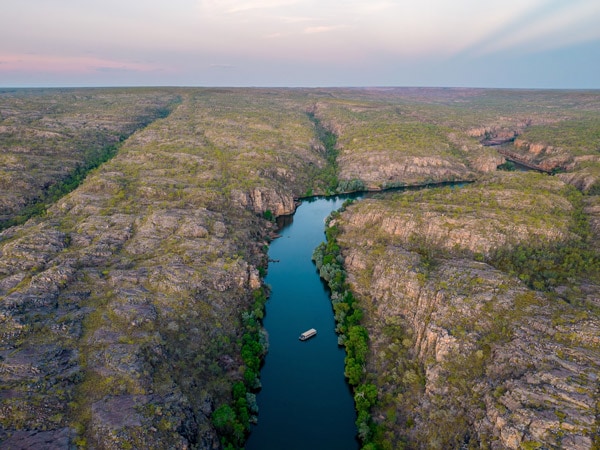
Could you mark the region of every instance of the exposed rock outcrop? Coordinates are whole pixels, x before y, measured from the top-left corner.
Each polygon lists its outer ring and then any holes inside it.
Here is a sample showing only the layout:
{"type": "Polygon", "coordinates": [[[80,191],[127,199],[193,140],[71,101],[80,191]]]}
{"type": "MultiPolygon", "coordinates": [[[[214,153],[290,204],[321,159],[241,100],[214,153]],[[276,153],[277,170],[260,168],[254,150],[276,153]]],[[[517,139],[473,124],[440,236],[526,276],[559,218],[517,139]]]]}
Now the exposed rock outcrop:
{"type": "Polygon", "coordinates": [[[568,152],[563,149],[548,145],[528,142],[522,139],[515,139],[514,144],[515,149],[519,151],[519,157],[525,162],[539,166],[542,170],[551,171],[558,168],[563,168],[571,163],[573,156],[568,152]]]}
{"type": "Polygon", "coordinates": [[[600,157],[593,155],[587,155],[583,156],[575,156],[572,160],[566,167],[567,172],[557,174],[558,177],[565,182],[574,186],[583,192],[588,193],[598,193],[600,186],[600,175],[598,168],[600,165],[600,157]]]}
{"type": "Polygon", "coordinates": [[[288,215],[294,212],[297,205],[293,197],[290,193],[279,194],[275,189],[265,188],[254,188],[248,192],[234,191],[232,195],[235,203],[258,213],[263,213],[270,210],[275,216],[288,215]]]}
{"type": "MultiPolygon", "coordinates": [[[[295,183],[304,191],[309,163],[298,158],[299,153],[308,152],[307,160],[320,162],[319,156],[311,153],[312,125],[300,110],[289,118],[299,134],[306,133],[302,148],[294,141],[277,156],[278,176],[262,180],[255,174],[270,169],[274,157],[265,151],[251,152],[247,149],[263,143],[249,140],[241,132],[231,150],[205,146],[204,135],[198,136],[194,130],[218,118],[207,105],[186,94],[182,104],[168,119],[158,121],[126,141],[118,155],[88,177],[82,185],[51,208],[46,215],[0,233],[0,446],[35,446],[42,441],[45,448],[68,448],[76,445],[107,449],[136,448],[221,448],[221,441],[210,418],[214,410],[230,400],[232,383],[243,379],[244,367],[240,353],[241,315],[254,304],[253,291],[262,287],[259,267],[266,267],[265,244],[274,224],[256,214],[270,209],[273,214],[293,213],[296,191],[279,186],[280,177],[288,179],[293,171],[295,183]]],[[[213,139],[234,135],[216,125],[210,133],[213,139]]],[[[232,127],[243,129],[226,110],[220,119],[232,127]]],[[[245,112],[237,110],[238,120],[246,120],[245,112]]],[[[262,128],[272,131],[272,123],[264,123],[262,128]]],[[[259,100],[251,109],[264,107],[259,100]]]]}
{"type": "Polygon", "coordinates": [[[496,154],[479,154],[471,161],[471,165],[474,169],[484,173],[487,173],[496,171],[499,165],[503,164],[506,160],[503,156],[496,154]]]}
{"type": "MultiPolygon", "coordinates": [[[[476,184],[458,191],[449,191],[432,196],[409,194],[385,201],[363,201],[350,207],[336,223],[344,229],[341,238],[345,263],[353,289],[359,294],[366,314],[365,321],[371,338],[368,371],[379,388],[380,406],[375,410],[376,420],[385,427],[388,443],[394,446],[406,441],[411,448],[457,448],[466,444],[496,449],[519,449],[529,445],[556,448],[590,449],[597,422],[600,318],[589,311],[590,300],[600,295],[600,286],[588,284],[586,294],[576,287],[580,304],[569,304],[556,297],[533,291],[518,279],[487,264],[458,255],[488,255],[494,248],[547,239],[549,243],[569,239],[568,223],[528,221],[526,208],[519,212],[523,219],[515,229],[498,225],[516,222],[505,213],[521,201],[509,185],[487,191],[487,198],[479,197],[476,184]],[[462,199],[468,197],[479,211],[473,216],[464,207],[462,199]]],[[[556,206],[568,214],[572,206],[560,194],[560,182],[552,180],[554,195],[541,185],[548,182],[538,175],[537,199],[548,203],[535,214],[539,218],[548,214],[560,215],[556,206]]],[[[522,181],[535,175],[513,175],[522,181]]]]}
{"type": "Polygon", "coordinates": [[[340,170],[340,178],[349,180],[356,179],[362,180],[369,190],[377,190],[387,187],[391,187],[399,185],[414,185],[447,181],[468,180],[472,178],[473,174],[464,164],[438,157],[396,157],[391,160],[388,155],[370,153],[368,157],[359,161],[352,155],[339,157],[340,170]]]}
{"type": "Polygon", "coordinates": [[[483,128],[478,128],[472,129],[467,132],[470,137],[483,137],[481,143],[486,146],[498,146],[515,140],[519,133],[518,129],[514,130],[492,127],[487,127],[483,128]]]}

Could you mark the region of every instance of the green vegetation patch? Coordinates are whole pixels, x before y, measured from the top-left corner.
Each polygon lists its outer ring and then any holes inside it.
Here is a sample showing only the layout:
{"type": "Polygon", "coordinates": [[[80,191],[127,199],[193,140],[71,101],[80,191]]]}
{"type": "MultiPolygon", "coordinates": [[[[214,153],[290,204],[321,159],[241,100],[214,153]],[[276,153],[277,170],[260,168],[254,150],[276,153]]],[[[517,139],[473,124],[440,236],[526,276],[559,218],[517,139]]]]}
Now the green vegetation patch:
{"type": "Polygon", "coordinates": [[[575,156],[586,155],[596,155],[600,154],[600,117],[594,115],[580,118],[576,120],[565,120],[554,123],[550,123],[541,125],[534,125],[525,129],[519,138],[531,143],[541,144],[548,146],[559,147],[568,151],[575,156]]]}

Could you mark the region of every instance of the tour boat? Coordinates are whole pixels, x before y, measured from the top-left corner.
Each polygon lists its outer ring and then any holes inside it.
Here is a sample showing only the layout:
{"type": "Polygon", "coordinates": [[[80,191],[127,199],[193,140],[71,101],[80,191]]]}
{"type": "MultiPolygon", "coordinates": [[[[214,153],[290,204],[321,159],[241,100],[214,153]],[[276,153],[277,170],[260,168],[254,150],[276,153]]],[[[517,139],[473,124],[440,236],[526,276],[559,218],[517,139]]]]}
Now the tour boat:
{"type": "Polygon", "coordinates": [[[300,335],[299,340],[303,341],[308,339],[316,335],[317,333],[316,329],[312,328],[304,332],[300,335]]]}

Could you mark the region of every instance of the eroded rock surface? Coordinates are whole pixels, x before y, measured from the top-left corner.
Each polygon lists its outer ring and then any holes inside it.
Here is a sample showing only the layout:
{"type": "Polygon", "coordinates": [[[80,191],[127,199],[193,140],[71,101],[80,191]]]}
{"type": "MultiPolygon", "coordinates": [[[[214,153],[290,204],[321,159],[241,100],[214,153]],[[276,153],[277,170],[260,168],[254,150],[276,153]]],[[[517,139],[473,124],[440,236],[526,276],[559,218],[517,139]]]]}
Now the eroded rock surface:
{"type": "Polygon", "coordinates": [[[464,444],[500,449],[532,447],[590,449],[597,429],[598,375],[600,368],[600,320],[595,299],[600,293],[600,286],[588,283],[583,290],[580,285],[559,288],[554,294],[534,291],[519,279],[484,262],[498,248],[545,240],[553,243],[571,238],[568,217],[573,207],[564,195],[559,181],[537,177],[533,196],[522,200],[510,185],[531,183],[530,175],[513,175],[521,181],[504,177],[487,181],[486,197],[478,197],[479,183],[457,190],[433,195],[405,194],[391,200],[363,201],[349,208],[336,223],[342,230],[343,255],[353,288],[360,294],[371,339],[367,381],[378,385],[380,406],[375,410],[376,421],[384,425],[386,441],[393,446],[407,444],[411,448],[458,448],[464,444]],[[540,205],[535,219],[525,205],[530,202],[540,205]]]}
{"type": "Polygon", "coordinates": [[[168,112],[178,97],[170,90],[142,90],[106,89],[101,91],[88,89],[72,89],[67,92],[62,90],[23,90],[0,92],[0,227],[12,222],[20,215],[28,215],[27,207],[32,208],[36,202],[44,201],[62,188],[58,187],[70,177],[81,177],[86,169],[97,165],[111,156],[115,146],[139,129],[168,112]]]}
{"type": "Polygon", "coordinates": [[[240,353],[241,315],[254,304],[253,291],[262,287],[259,267],[266,267],[264,248],[274,225],[261,217],[267,209],[276,215],[294,212],[294,198],[307,189],[306,160],[322,164],[319,154],[311,153],[314,128],[300,107],[288,114],[278,113],[278,120],[289,121],[302,141],[280,137],[267,115],[275,113],[252,93],[246,110],[240,97],[231,101],[240,108],[223,111],[221,117],[212,110],[211,99],[200,92],[183,96],[183,102],[168,118],[157,121],[128,140],[116,157],[88,177],[80,187],[56,203],[44,216],[0,233],[0,440],[2,448],[67,448],[75,446],[112,449],[131,448],[221,448],[221,441],[209,417],[216,407],[231,400],[231,384],[242,379],[245,371],[240,353]],[[277,152],[255,148],[266,143],[244,134],[250,128],[281,144],[277,152]],[[278,159],[278,177],[263,179],[257,173],[269,169],[272,160],[278,159]],[[293,172],[295,181],[282,184],[293,172]]]}

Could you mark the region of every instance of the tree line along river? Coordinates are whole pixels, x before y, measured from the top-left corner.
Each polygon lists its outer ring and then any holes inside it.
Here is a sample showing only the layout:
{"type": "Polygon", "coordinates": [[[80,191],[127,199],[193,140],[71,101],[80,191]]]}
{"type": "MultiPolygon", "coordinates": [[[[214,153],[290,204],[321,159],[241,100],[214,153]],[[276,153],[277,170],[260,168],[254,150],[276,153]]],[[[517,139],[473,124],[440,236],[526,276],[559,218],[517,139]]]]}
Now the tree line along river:
{"type": "Polygon", "coordinates": [[[304,201],[293,216],[281,218],[280,237],[272,242],[269,249],[270,265],[265,281],[271,288],[271,294],[266,306],[266,312],[263,324],[269,336],[269,350],[261,370],[262,389],[257,396],[259,411],[259,422],[252,430],[246,445],[247,450],[303,449],[351,450],[357,448],[354,402],[350,388],[344,377],[344,349],[338,346],[333,313],[328,289],[321,279],[311,258],[313,250],[324,240],[324,221],[331,212],[340,208],[347,196],[313,198],[304,201]],[[317,329],[317,335],[305,341],[298,340],[301,333],[312,328],[317,329]]]}
{"type": "Polygon", "coordinates": [[[353,395],[344,375],[345,350],[338,345],[334,316],[327,286],[322,280],[312,259],[313,250],[325,239],[325,219],[348,199],[359,199],[373,195],[385,195],[393,192],[445,186],[459,189],[470,182],[455,181],[428,185],[399,187],[373,193],[363,192],[327,197],[315,197],[304,200],[293,215],[278,218],[280,237],[272,242],[269,249],[269,270],[264,282],[271,287],[271,294],[267,303],[263,325],[269,335],[269,347],[260,376],[262,388],[257,397],[259,412],[258,424],[253,426],[246,446],[246,450],[293,450],[297,449],[350,450],[359,449],[353,395]],[[317,329],[317,335],[305,341],[299,340],[300,334],[312,328],[317,329]]]}

